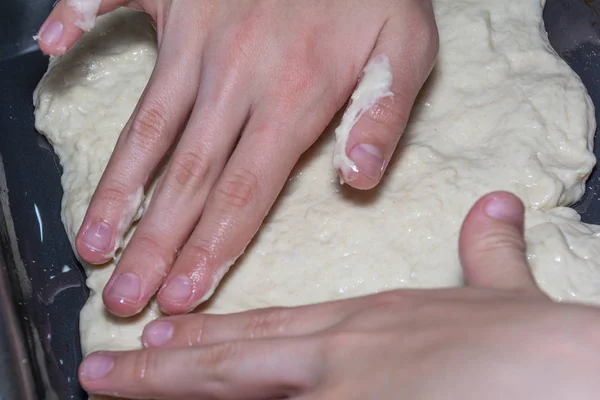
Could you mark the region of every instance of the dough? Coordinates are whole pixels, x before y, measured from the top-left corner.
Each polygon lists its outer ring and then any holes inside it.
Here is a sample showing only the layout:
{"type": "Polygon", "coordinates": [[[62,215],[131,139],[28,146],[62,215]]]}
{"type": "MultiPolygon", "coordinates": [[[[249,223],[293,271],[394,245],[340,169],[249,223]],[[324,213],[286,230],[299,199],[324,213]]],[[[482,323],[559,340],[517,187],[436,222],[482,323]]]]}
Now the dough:
{"type": "MultiPolygon", "coordinates": [[[[479,196],[494,190],[514,191],[527,204],[527,251],[537,282],[555,299],[600,304],[600,227],[583,224],[574,210],[565,207],[583,196],[584,182],[595,163],[591,145],[595,127],[593,106],[581,81],[551,49],[542,26],[542,0],[434,0],[441,39],[441,50],[437,66],[418,100],[396,156],[380,189],[366,193],[340,185],[332,163],[334,140],[333,128],[303,157],[253,243],[228,275],[204,311],[222,313],[276,305],[294,305],[350,297],[400,287],[443,287],[463,284],[457,251],[457,234],[466,213],[479,196]]],[[[36,128],[51,141],[64,169],[62,183],[64,190],[62,218],[72,244],[91,197],[120,132],[148,81],[156,58],[155,35],[144,15],[122,10],[98,19],[96,26],[64,57],[52,59],[49,70],[35,92],[36,128]]],[[[137,319],[111,318],[104,310],[100,293],[115,265],[113,261],[102,267],[85,266],[91,295],[81,314],[81,336],[84,353],[102,349],[129,349],[138,347],[143,326],[158,315],[155,303],[137,319]]]]}

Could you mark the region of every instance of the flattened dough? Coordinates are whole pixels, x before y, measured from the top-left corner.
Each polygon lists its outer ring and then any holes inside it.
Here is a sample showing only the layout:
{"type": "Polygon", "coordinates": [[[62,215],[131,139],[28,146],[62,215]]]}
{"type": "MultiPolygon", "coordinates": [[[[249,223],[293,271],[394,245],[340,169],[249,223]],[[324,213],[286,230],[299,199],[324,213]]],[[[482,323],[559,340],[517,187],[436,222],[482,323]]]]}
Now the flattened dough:
{"type": "MultiPolygon", "coordinates": [[[[341,186],[332,167],[333,129],[303,157],[256,239],[236,264],[205,311],[220,313],[277,305],[295,305],[348,297],[402,287],[437,287],[463,284],[457,253],[458,230],[465,214],[478,197],[493,190],[508,190],[518,194],[527,206],[527,235],[529,258],[537,281],[545,291],[558,300],[600,303],[600,227],[582,224],[574,211],[565,207],[583,196],[584,182],[596,161],[591,150],[595,124],[593,106],[581,81],[549,46],[542,24],[542,0],[434,0],[442,44],[439,61],[416,106],[395,159],[380,190],[364,194],[341,186]]],[[[120,132],[145,87],[156,58],[155,34],[143,15],[127,11],[119,11],[98,19],[96,27],[67,55],[53,60],[35,95],[37,129],[49,138],[63,166],[63,220],[72,244],[91,197],[120,132]]],[[[119,320],[108,316],[102,305],[101,291],[115,265],[113,261],[104,267],[86,267],[91,296],[81,314],[81,335],[85,354],[100,349],[137,349],[143,326],[158,315],[154,304],[137,319],[119,320]]]]}

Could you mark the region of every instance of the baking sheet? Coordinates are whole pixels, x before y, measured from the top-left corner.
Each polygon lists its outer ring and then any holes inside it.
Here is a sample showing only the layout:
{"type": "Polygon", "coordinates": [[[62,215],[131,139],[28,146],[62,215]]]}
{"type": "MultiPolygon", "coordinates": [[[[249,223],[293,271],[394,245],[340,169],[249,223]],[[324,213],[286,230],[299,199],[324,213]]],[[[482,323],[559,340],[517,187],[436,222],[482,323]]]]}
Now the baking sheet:
{"type": "MultiPolygon", "coordinates": [[[[60,182],[61,168],[49,144],[34,128],[32,93],[47,66],[47,58],[40,53],[31,37],[36,31],[52,8],[53,0],[0,1],[0,154],[5,173],[5,185],[0,174],[0,192],[10,203],[10,216],[0,231],[6,231],[6,240],[1,241],[4,258],[8,260],[6,271],[0,268],[0,274],[12,284],[13,309],[19,322],[14,328],[23,338],[24,349],[28,352],[25,371],[35,382],[34,392],[37,399],[84,399],[85,395],[77,383],[76,372],[81,356],[78,332],[79,312],[87,296],[84,274],[73,254],[60,219],[60,205],[62,193],[60,182]]],[[[550,40],[557,51],[581,77],[597,107],[596,118],[600,119],[600,0],[549,0],[544,15],[550,40]]],[[[585,196],[574,207],[586,222],[600,224],[600,174],[596,168],[589,181],[585,196]]],[[[2,379],[0,394],[1,400],[26,399],[13,390],[16,386],[2,379]]],[[[3,337],[0,333],[0,363],[23,362],[13,358],[14,354],[5,354],[3,337]]],[[[600,135],[596,134],[595,155],[600,156],[600,135]]]]}

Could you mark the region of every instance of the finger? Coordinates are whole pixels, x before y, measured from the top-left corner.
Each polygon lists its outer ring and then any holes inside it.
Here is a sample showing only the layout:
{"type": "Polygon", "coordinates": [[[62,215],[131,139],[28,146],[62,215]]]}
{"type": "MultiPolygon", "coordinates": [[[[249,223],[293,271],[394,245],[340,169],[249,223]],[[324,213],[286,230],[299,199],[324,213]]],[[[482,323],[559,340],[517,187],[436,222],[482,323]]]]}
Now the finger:
{"type": "MultiPolygon", "coordinates": [[[[211,189],[219,177],[231,153],[248,114],[251,101],[239,68],[222,68],[218,58],[209,56],[210,61],[196,75],[201,77],[201,86],[196,96],[194,109],[160,182],[157,186],[148,209],[123,254],[113,276],[104,290],[104,302],[113,313],[122,316],[128,316],[139,312],[156,292],[171,268],[177,253],[183,246],[197,223],[211,189]],[[140,290],[129,292],[129,286],[134,286],[140,290]],[[131,292],[133,296],[123,297],[131,292]]],[[[181,23],[185,17],[174,17],[182,27],[189,26],[181,23]]],[[[165,37],[165,41],[171,38],[185,37],[182,31],[179,35],[165,37]]],[[[190,13],[189,7],[182,8],[181,12],[190,13]]]]}
{"type": "Polygon", "coordinates": [[[374,296],[296,307],[269,308],[226,315],[196,314],[189,314],[162,318],[149,323],[145,328],[142,335],[142,342],[145,347],[179,347],[205,345],[247,339],[261,339],[307,335],[321,331],[336,325],[353,313],[363,309],[377,300],[374,296]]]}
{"type": "Polygon", "coordinates": [[[388,21],[382,30],[363,75],[362,80],[354,92],[349,105],[345,112],[340,125],[336,130],[336,143],[334,151],[334,165],[338,170],[341,180],[358,189],[371,189],[379,183],[405,128],[416,97],[432,69],[437,55],[438,41],[437,31],[431,17],[421,19],[412,17],[410,21],[388,21]]]}
{"type": "Polygon", "coordinates": [[[210,297],[218,284],[231,265],[242,253],[257,231],[282,188],[299,157],[314,141],[323,130],[335,112],[335,103],[328,107],[316,99],[327,97],[323,92],[314,88],[316,84],[303,82],[302,89],[291,87],[286,88],[296,94],[287,96],[281,94],[279,102],[263,100],[263,105],[254,112],[236,148],[209,197],[199,223],[181,252],[157,297],[161,309],[168,314],[176,314],[188,312],[210,297]]]}
{"type": "Polygon", "coordinates": [[[92,354],[85,359],[79,369],[80,382],[87,392],[129,398],[171,399],[176,398],[246,399],[288,398],[315,385],[319,364],[319,349],[311,339],[293,340],[267,340],[229,342],[217,345],[180,349],[155,349],[116,353],[105,352],[92,354]]]}
{"type": "Polygon", "coordinates": [[[503,289],[516,289],[537,290],[535,282],[529,268],[526,257],[524,235],[524,207],[521,201],[512,194],[504,192],[495,192],[482,197],[472,208],[466,217],[461,230],[459,242],[459,249],[460,257],[467,283],[472,286],[476,286],[503,289]]]}
{"type": "Polygon", "coordinates": [[[92,27],[96,16],[106,13],[126,4],[130,0],[61,0],[56,5],[40,29],[36,37],[41,50],[46,54],[56,56],[61,55],[70,49],[73,45],[82,35],[85,31],[89,31],[92,27]]]}
{"type": "MultiPolygon", "coordinates": [[[[76,242],[77,249],[82,258],[93,264],[101,264],[112,258],[116,250],[121,246],[124,233],[128,230],[143,198],[143,190],[150,180],[164,156],[183,127],[193,105],[199,84],[202,35],[184,35],[185,19],[175,24],[170,24],[166,29],[164,42],[149,82],[131,117],[120,136],[112,155],[95,192],[77,237],[76,242]],[[180,37],[187,37],[186,41],[182,41],[180,37]]],[[[138,297],[135,292],[141,292],[144,288],[135,288],[134,277],[129,277],[129,285],[123,286],[123,299],[138,297]]]]}

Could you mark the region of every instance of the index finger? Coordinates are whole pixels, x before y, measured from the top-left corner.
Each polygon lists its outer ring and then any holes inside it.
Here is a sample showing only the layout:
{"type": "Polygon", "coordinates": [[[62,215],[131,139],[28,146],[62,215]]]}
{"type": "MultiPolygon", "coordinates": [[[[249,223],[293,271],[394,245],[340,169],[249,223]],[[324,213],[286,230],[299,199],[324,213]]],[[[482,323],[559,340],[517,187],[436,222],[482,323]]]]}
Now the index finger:
{"type": "MultiPolygon", "coordinates": [[[[182,39],[186,24],[170,24],[166,28],[163,43],[149,80],[130,118],[119,137],[114,150],[93,196],[76,240],[77,250],[83,259],[92,264],[101,264],[113,257],[116,250],[122,246],[123,236],[129,228],[143,197],[143,188],[148,185],[179,133],[185,125],[195,100],[200,81],[200,69],[202,34],[188,36],[182,39]]],[[[159,270],[153,277],[143,280],[138,276],[130,276],[129,282],[139,279],[137,284],[122,284],[114,296],[131,308],[127,314],[111,306],[111,310],[121,315],[130,315],[140,310],[146,303],[139,300],[150,291],[144,285],[152,286],[151,278],[161,279],[167,271],[159,270]]],[[[176,249],[162,249],[162,264],[169,265],[176,249]]],[[[156,259],[147,261],[159,265],[156,259]]]]}
{"type": "Polygon", "coordinates": [[[316,344],[306,339],[286,340],[263,340],[229,342],[217,345],[192,348],[155,349],[126,352],[108,352],[94,353],[86,358],[79,369],[79,379],[85,390],[92,393],[131,398],[170,399],[174,398],[255,399],[287,398],[313,387],[316,383],[317,362],[319,353],[316,344]]]}

